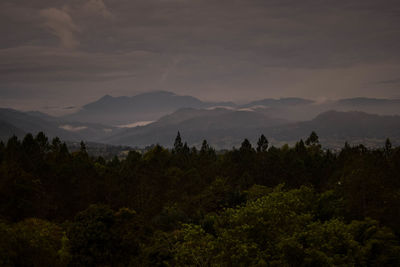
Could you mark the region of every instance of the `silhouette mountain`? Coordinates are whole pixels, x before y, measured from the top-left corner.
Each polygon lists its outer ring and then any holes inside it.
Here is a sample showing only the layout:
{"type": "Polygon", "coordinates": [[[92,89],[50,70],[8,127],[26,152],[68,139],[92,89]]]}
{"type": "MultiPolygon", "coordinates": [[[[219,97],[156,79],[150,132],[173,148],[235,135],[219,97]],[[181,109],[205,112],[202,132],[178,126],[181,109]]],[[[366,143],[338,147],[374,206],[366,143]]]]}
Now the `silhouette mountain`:
{"type": "Polygon", "coordinates": [[[167,146],[171,146],[176,133],[180,131],[185,140],[191,145],[199,145],[203,139],[207,139],[209,143],[219,148],[229,148],[240,145],[245,137],[255,142],[259,135],[263,134],[274,143],[293,142],[302,138],[306,139],[312,131],[316,131],[320,137],[328,146],[336,144],[341,147],[345,141],[355,141],[369,139],[380,142],[388,137],[394,140],[400,140],[400,116],[386,116],[369,114],[362,112],[347,112],[329,111],[321,114],[311,120],[302,122],[288,122],[284,120],[269,117],[262,113],[255,111],[241,111],[225,109],[204,110],[190,109],[181,109],[176,112],[166,116],[155,122],[145,126],[128,129],[106,138],[104,142],[108,143],[135,146],[145,146],[157,143],[167,146]]]}
{"type": "Polygon", "coordinates": [[[84,140],[99,141],[97,140],[102,139],[116,131],[121,130],[116,128],[99,124],[74,122],[68,121],[37,112],[23,112],[11,109],[0,108],[0,136],[3,141],[14,135],[21,137],[27,133],[35,134],[42,131],[50,137],[55,137],[57,136],[65,140],[75,141],[84,140]]]}
{"type": "Polygon", "coordinates": [[[130,97],[125,96],[115,97],[106,95],[96,101],[83,106],[78,112],[65,116],[64,119],[83,122],[99,123],[113,125],[120,125],[127,124],[139,121],[150,121],[158,119],[163,116],[176,110],[182,108],[204,108],[221,105],[234,106],[235,104],[228,102],[204,102],[194,97],[177,95],[171,92],[163,91],[157,91],[155,92],[145,93],[130,97]]]}

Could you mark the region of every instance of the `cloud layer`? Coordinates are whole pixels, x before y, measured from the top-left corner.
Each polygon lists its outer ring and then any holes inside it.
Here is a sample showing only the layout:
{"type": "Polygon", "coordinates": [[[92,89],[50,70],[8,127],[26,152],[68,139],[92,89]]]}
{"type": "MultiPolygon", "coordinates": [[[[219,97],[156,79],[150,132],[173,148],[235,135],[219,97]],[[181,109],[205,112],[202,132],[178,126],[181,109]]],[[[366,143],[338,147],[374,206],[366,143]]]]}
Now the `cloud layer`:
{"type": "Polygon", "coordinates": [[[31,1],[27,0],[3,0],[0,5],[0,105],[34,108],[64,104],[78,106],[106,94],[119,95],[130,95],[151,90],[170,90],[178,93],[191,94],[205,99],[244,100],[261,97],[300,96],[315,98],[322,97],[333,98],[355,96],[400,97],[399,83],[381,81],[398,81],[400,71],[400,3],[396,0],[303,1],[285,0],[190,0],[72,0],[68,1],[52,0],[31,1]]]}

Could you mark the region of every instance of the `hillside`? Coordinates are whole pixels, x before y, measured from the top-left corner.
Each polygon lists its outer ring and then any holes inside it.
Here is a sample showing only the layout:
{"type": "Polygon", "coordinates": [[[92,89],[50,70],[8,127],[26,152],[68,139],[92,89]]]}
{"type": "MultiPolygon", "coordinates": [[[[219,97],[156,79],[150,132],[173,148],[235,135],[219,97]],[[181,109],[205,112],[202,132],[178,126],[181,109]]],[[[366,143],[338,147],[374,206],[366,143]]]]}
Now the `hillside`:
{"type": "Polygon", "coordinates": [[[220,107],[241,110],[243,109],[257,111],[271,117],[279,118],[291,121],[299,121],[310,120],[319,114],[330,110],[347,111],[361,111],[369,113],[384,115],[400,114],[400,100],[396,99],[353,98],[334,100],[330,100],[319,102],[307,99],[294,97],[280,98],[268,98],[256,100],[242,104],[238,104],[231,102],[209,102],[200,100],[192,96],[178,95],[174,93],[165,91],[156,91],[132,96],[124,96],[114,97],[107,94],[96,101],[84,105],[78,112],[64,116],[60,119],[88,123],[97,123],[116,126],[124,125],[146,121],[155,121],[166,115],[183,108],[187,108],[202,109],[220,107]]]}
{"type": "Polygon", "coordinates": [[[329,146],[335,144],[340,147],[346,141],[364,143],[373,142],[375,145],[382,144],[385,139],[389,138],[397,143],[400,141],[400,116],[395,115],[389,116],[371,114],[355,111],[344,112],[334,111],[327,111],[319,115],[312,120],[303,122],[294,123],[278,128],[273,129],[270,135],[276,140],[288,142],[306,137],[312,131],[317,132],[324,144],[329,146]]]}
{"type": "Polygon", "coordinates": [[[87,123],[82,123],[63,120],[58,118],[49,116],[45,114],[36,112],[23,112],[11,109],[0,109],[0,134],[1,140],[6,140],[14,134],[20,137],[26,133],[31,133],[35,134],[42,131],[47,133],[51,137],[59,137],[71,141],[78,141],[82,140],[97,141],[115,132],[119,131],[119,129],[114,127],[99,124],[87,123]]]}
{"type": "Polygon", "coordinates": [[[210,110],[184,109],[163,117],[159,120],[151,124],[145,126],[128,129],[103,141],[118,144],[144,146],[158,143],[169,147],[178,130],[184,135],[189,144],[198,145],[205,139],[220,148],[230,147],[233,144],[235,144],[247,136],[255,137],[259,133],[261,128],[268,126],[275,126],[285,123],[285,121],[268,117],[260,113],[249,111],[239,111],[219,108],[210,110]]]}
{"type": "Polygon", "coordinates": [[[254,142],[260,134],[263,134],[274,143],[293,142],[301,138],[305,138],[311,131],[316,131],[326,146],[341,145],[346,141],[354,141],[370,139],[379,143],[388,137],[397,143],[400,139],[400,116],[385,116],[356,112],[346,112],[330,111],[322,113],[313,119],[308,121],[291,123],[283,120],[269,117],[262,113],[254,111],[240,111],[224,109],[205,110],[187,109],[183,109],[166,116],[155,122],[145,126],[128,129],[103,140],[107,143],[137,146],[144,146],[157,143],[167,146],[172,146],[171,141],[179,130],[189,145],[200,145],[203,139],[207,139],[211,144],[219,148],[229,148],[239,145],[243,138],[248,138],[254,142]]]}
{"type": "Polygon", "coordinates": [[[99,123],[113,125],[120,125],[127,124],[139,121],[150,121],[158,119],[167,114],[175,111],[181,108],[204,108],[213,106],[224,105],[232,106],[235,104],[228,102],[204,102],[194,97],[177,95],[171,92],[161,91],[157,91],[155,92],[145,93],[130,97],[124,96],[118,97],[114,97],[107,95],[94,102],[88,104],[84,106],[76,113],[65,116],[64,119],[83,122],[99,123]]]}

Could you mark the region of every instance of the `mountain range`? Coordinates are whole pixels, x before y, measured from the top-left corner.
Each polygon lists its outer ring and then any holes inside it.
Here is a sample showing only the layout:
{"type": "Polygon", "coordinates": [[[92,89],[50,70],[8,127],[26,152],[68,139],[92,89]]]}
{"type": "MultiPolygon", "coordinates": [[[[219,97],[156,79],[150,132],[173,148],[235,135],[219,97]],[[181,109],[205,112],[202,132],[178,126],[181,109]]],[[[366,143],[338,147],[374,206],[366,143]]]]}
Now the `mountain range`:
{"type": "Polygon", "coordinates": [[[330,147],[342,146],[345,141],[366,143],[374,146],[379,145],[388,137],[395,143],[400,141],[400,99],[353,98],[319,102],[301,98],[261,99],[240,105],[232,102],[206,102],[191,96],[181,96],[170,92],[158,91],[130,97],[113,97],[108,95],[82,107],[78,112],[60,117],[54,117],[37,111],[23,112],[10,109],[0,108],[0,139],[5,140],[13,134],[21,137],[28,132],[35,133],[43,131],[50,137],[58,136],[64,140],[75,141],[81,140],[111,144],[142,147],[157,143],[167,146],[171,146],[178,130],[190,145],[200,145],[204,138],[217,148],[229,148],[239,145],[245,137],[254,142],[262,133],[274,144],[292,143],[308,136],[311,131],[316,131],[324,145],[330,147]]]}
{"type": "Polygon", "coordinates": [[[178,129],[188,144],[199,146],[204,139],[214,146],[221,149],[239,145],[245,137],[255,144],[259,135],[264,134],[274,144],[294,143],[301,138],[305,139],[312,131],[316,131],[324,145],[330,147],[340,147],[347,141],[354,143],[366,143],[374,146],[383,144],[384,140],[389,137],[397,143],[400,139],[400,115],[378,115],[355,111],[344,112],[338,111],[329,111],[322,113],[311,120],[299,122],[289,122],[282,119],[276,119],[255,111],[243,111],[216,109],[211,111],[184,109],[162,118],[155,122],[148,125],[124,130],[104,140],[108,143],[115,144],[146,146],[157,143],[170,147],[178,129]]]}
{"type": "Polygon", "coordinates": [[[155,92],[145,93],[130,97],[125,96],[115,97],[108,95],[106,95],[96,101],[83,106],[78,112],[63,117],[63,119],[71,121],[98,123],[113,125],[123,125],[132,123],[138,121],[151,121],[156,120],[164,115],[175,111],[180,108],[188,107],[195,108],[206,108],[214,106],[235,106],[235,104],[231,102],[205,102],[191,96],[185,96],[177,95],[171,92],[161,91],[157,91],[155,92]]]}
{"type": "Polygon", "coordinates": [[[387,115],[400,114],[400,99],[353,98],[335,100],[317,101],[300,98],[282,98],[276,99],[270,98],[262,99],[243,104],[238,104],[231,102],[207,102],[191,96],[184,96],[165,91],[157,91],[155,92],[145,93],[130,97],[124,96],[114,97],[106,95],[95,101],[84,106],[76,112],[62,117],[62,119],[70,121],[96,123],[116,126],[123,125],[128,125],[136,122],[149,121],[155,121],[167,114],[174,112],[179,109],[184,108],[204,109],[211,108],[220,107],[239,110],[244,109],[262,112],[272,117],[276,117],[292,121],[309,120],[321,113],[331,110],[344,111],[361,111],[374,114],[387,115]]]}
{"type": "Polygon", "coordinates": [[[19,137],[23,137],[27,133],[35,134],[41,131],[45,132],[50,137],[55,137],[57,136],[65,140],[74,141],[86,140],[95,141],[100,141],[104,138],[120,130],[119,128],[93,123],[89,123],[73,122],[59,118],[50,116],[46,114],[38,112],[23,112],[11,109],[0,108],[0,139],[5,140],[13,135],[13,134],[19,137]]]}

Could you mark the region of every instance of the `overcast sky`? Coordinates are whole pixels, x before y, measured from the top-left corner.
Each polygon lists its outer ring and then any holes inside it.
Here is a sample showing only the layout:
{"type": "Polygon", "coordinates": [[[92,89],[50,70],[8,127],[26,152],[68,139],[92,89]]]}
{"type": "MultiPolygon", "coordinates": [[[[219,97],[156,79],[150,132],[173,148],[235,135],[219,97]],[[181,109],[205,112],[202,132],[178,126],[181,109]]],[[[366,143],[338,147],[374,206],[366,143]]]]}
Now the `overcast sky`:
{"type": "Polygon", "coordinates": [[[259,98],[297,96],[317,99],[361,96],[372,97],[400,98],[400,0],[394,0],[164,0],[0,0],[0,106],[47,111],[52,114],[59,114],[97,99],[107,93],[114,96],[129,95],[156,90],[166,90],[195,96],[207,100],[231,100],[241,102],[259,98]]]}

